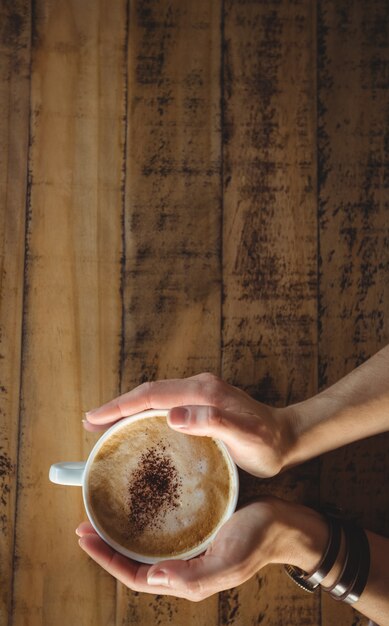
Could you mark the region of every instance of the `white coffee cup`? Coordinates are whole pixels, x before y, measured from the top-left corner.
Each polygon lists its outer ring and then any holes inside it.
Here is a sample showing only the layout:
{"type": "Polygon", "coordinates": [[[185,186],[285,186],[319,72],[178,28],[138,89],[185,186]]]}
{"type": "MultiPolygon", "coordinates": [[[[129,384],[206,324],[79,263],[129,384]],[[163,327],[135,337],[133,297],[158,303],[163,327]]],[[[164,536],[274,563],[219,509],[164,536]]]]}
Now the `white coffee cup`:
{"type": "MultiPolygon", "coordinates": [[[[90,522],[98,534],[104,541],[118,552],[125,556],[147,564],[156,563],[162,559],[150,556],[146,556],[129,550],[108,536],[95,517],[91,508],[88,503],[88,475],[95,456],[105,441],[112,435],[128,424],[145,418],[168,415],[168,410],[160,410],[152,409],[123,419],[116,423],[101,436],[90,453],[86,462],[63,462],[54,464],[50,467],[49,476],[50,481],[57,484],[82,487],[83,499],[86,512],[90,522]]],[[[204,542],[190,550],[178,556],[164,557],[163,560],[174,559],[182,559],[187,560],[201,554],[214,539],[222,526],[232,515],[236,508],[239,489],[239,478],[237,468],[226,446],[220,440],[214,440],[223,454],[229,468],[232,487],[230,491],[230,500],[223,516],[212,533],[204,542]]]]}

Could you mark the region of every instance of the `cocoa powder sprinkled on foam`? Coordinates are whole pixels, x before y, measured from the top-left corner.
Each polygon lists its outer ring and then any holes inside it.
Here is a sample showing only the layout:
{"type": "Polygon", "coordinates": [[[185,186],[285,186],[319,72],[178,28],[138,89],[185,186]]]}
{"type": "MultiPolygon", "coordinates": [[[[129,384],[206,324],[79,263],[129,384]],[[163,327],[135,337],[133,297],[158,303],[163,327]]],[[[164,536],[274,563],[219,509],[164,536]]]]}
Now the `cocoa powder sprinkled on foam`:
{"type": "Polygon", "coordinates": [[[129,522],[134,533],[140,533],[151,526],[158,527],[158,520],[171,510],[179,506],[179,500],[181,484],[181,480],[172,459],[166,453],[166,447],[162,445],[153,447],[145,451],[140,458],[138,466],[130,478],[129,491],[129,522]]]}

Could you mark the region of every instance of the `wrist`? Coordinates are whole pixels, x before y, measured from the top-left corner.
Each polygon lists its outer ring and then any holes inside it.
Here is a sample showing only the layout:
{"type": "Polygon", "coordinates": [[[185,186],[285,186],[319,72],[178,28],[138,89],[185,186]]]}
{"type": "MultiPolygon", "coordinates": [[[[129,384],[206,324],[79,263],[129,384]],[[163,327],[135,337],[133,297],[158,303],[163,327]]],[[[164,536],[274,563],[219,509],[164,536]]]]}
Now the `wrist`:
{"type": "Polygon", "coordinates": [[[305,430],[303,416],[303,412],[301,409],[303,402],[285,407],[275,409],[274,418],[278,425],[280,441],[281,463],[281,472],[299,463],[298,459],[301,454],[299,450],[301,446],[301,433],[305,430]]]}
{"type": "Polygon", "coordinates": [[[328,524],[321,514],[305,506],[288,502],[274,498],[273,504],[275,525],[272,551],[269,562],[293,565],[307,572],[313,572],[319,563],[325,550],[329,536],[328,524]]]}
{"type": "Polygon", "coordinates": [[[332,395],[325,391],[304,401],[280,409],[279,421],[283,422],[283,429],[286,434],[282,466],[282,471],[318,456],[323,453],[339,446],[339,428],[335,427],[339,411],[338,401],[330,396],[332,395]]]}

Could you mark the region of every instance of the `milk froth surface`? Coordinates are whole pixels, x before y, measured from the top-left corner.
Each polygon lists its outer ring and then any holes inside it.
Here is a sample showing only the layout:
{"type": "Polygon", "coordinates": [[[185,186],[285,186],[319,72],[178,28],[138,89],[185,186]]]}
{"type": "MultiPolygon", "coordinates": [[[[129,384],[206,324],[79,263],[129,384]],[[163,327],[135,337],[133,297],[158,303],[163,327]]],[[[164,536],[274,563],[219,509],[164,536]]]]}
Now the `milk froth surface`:
{"type": "Polygon", "coordinates": [[[229,502],[232,485],[231,474],[226,459],[217,444],[211,438],[190,436],[174,431],[168,427],[164,415],[143,419],[127,425],[104,442],[94,459],[88,476],[88,500],[98,522],[108,535],[127,549],[144,555],[161,557],[178,555],[199,545],[211,534],[224,514],[229,502]]]}

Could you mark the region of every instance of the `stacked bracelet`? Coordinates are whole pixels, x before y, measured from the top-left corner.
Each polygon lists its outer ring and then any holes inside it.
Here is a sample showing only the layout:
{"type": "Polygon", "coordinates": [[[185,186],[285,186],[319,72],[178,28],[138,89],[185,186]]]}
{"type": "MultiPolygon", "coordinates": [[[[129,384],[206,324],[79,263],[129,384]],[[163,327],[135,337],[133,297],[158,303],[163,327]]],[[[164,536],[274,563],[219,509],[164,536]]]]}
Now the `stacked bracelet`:
{"type": "Polygon", "coordinates": [[[324,588],[334,599],[351,604],[358,600],[366,585],[370,566],[370,553],[368,540],[365,531],[352,522],[341,521],[327,513],[326,517],[329,527],[329,539],[323,556],[316,570],[312,573],[307,573],[299,568],[289,565],[285,565],[285,571],[298,585],[307,591],[313,592],[330,572],[339,555],[342,529],[344,533],[346,546],[346,556],[339,576],[331,587],[324,588]]]}
{"type": "Polygon", "coordinates": [[[344,522],[343,526],[345,534],[346,544],[346,555],[342,570],[336,582],[330,587],[323,587],[334,599],[351,604],[357,601],[366,585],[370,566],[370,552],[368,540],[365,531],[352,522],[344,522]]]}

